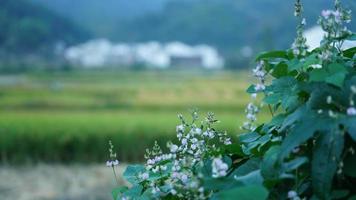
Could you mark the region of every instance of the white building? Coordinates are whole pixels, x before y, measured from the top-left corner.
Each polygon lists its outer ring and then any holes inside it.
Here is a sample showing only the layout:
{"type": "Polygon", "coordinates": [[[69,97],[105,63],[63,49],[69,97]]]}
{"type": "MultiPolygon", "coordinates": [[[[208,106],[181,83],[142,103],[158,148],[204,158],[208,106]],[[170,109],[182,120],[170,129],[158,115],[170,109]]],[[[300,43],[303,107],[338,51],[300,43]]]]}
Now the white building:
{"type": "MultiPolygon", "coordinates": [[[[308,45],[310,50],[312,50],[320,46],[320,43],[325,33],[320,26],[315,26],[311,28],[307,30],[306,30],[304,34],[307,40],[307,45],[308,45]]],[[[346,49],[354,47],[356,47],[356,41],[345,41],[342,47],[342,49],[346,49]]]]}
{"type": "Polygon", "coordinates": [[[98,39],[66,49],[64,55],[67,60],[73,64],[82,66],[88,68],[114,66],[129,66],[136,63],[142,63],[151,68],[161,68],[178,67],[182,68],[199,67],[209,69],[215,69],[222,68],[224,63],[223,59],[213,47],[206,45],[190,46],[180,42],[173,42],[165,44],[161,44],[157,42],[149,42],[129,45],[124,43],[114,44],[105,39],[98,39]]]}

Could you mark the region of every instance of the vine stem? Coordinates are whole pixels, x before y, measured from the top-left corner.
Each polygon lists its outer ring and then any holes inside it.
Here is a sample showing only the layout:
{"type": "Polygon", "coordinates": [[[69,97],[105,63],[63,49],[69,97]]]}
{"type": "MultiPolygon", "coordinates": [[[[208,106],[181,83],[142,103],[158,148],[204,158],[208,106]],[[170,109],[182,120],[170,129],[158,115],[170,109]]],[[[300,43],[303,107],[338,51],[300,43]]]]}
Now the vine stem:
{"type": "Polygon", "coordinates": [[[116,166],[112,166],[112,168],[115,178],[115,180],[117,184],[118,186],[119,184],[116,172],[114,167],[116,166]]]}
{"type": "Polygon", "coordinates": [[[272,117],[274,117],[274,113],[273,112],[270,104],[268,104],[268,107],[272,117]]]}

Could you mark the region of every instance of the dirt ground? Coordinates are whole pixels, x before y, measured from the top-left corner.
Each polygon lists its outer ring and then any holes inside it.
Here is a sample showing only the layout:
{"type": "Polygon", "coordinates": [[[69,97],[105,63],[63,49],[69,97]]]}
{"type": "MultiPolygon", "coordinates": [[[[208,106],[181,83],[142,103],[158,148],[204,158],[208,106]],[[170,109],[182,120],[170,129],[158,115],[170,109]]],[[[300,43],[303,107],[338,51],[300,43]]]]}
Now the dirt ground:
{"type": "MultiPolygon", "coordinates": [[[[116,186],[111,169],[105,166],[105,164],[99,165],[56,165],[41,164],[33,166],[23,166],[19,167],[7,166],[0,166],[0,199],[3,200],[82,200],[111,200],[111,189],[116,186]]],[[[121,166],[117,168],[117,174],[122,174],[125,166],[121,166]]],[[[124,180],[120,179],[118,184],[124,184],[124,180]]]]}

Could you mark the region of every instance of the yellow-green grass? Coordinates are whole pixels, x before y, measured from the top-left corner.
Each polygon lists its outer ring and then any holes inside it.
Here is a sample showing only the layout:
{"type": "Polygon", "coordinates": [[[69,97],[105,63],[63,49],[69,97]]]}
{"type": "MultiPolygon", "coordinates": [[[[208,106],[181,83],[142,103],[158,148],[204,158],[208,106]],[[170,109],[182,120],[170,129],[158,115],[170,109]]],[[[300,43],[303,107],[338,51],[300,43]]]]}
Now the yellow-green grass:
{"type": "MultiPolygon", "coordinates": [[[[244,92],[250,81],[246,72],[237,73],[227,72],[185,72],[159,71],[155,72],[77,72],[54,74],[32,74],[15,77],[19,79],[17,84],[6,85],[0,86],[0,157],[2,161],[20,162],[25,160],[34,161],[104,161],[107,157],[107,142],[111,139],[115,145],[121,160],[134,161],[142,159],[143,150],[152,145],[155,140],[164,146],[166,140],[174,140],[175,127],[179,122],[177,114],[182,113],[189,118],[189,108],[199,108],[202,121],[207,111],[213,111],[221,122],[217,125],[217,129],[226,130],[234,137],[240,132],[239,127],[244,120],[244,108],[250,97],[244,92]]],[[[268,117],[267,112],[262,112],[259,117],[260,121],[265,121],[268,117]]]]}

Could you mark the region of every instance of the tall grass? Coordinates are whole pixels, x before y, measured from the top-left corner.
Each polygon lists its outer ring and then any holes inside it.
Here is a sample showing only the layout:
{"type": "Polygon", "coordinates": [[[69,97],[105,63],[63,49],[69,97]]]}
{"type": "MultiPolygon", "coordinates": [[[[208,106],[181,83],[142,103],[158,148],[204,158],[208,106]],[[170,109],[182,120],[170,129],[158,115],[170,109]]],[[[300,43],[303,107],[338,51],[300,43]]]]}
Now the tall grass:
{"type": "Polygon", "coordinates": [[[213,73],[199,72],[190,73],[184,72],[131,72],[113,73],[73,72],[71,73],[47,74],[29,74],[16,77],[22,80],[12,85],[0,86],[0,161],[11,162],[62,161],[66,162],[79,161],[91,162],[96,161],[105,161],[107,153],[107,143],[110,138],[117,148],[119,157],[126,161],[136,161],[141,160],[144,149],[152,145],[156,139],[162,145],[168,140],[174,140],[175,126],[178,122],[177,114],[182,113],[189,116],[189,108],[198,108],[202,116],[209,111],[213,111],[221,121],[217,128],[224,127],[232,135],[239,133],[239,127],[243,121],[245,105],[249,98],[244,91],[249,80],[245,72],[238,73],[218,72],[213,73]]]}

